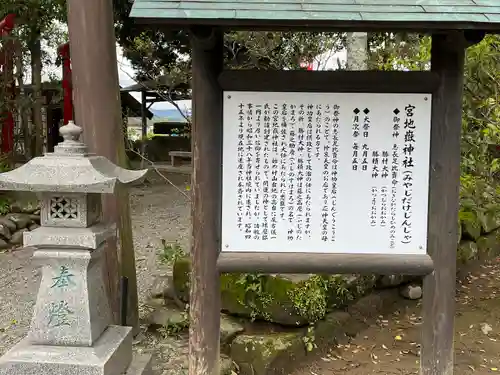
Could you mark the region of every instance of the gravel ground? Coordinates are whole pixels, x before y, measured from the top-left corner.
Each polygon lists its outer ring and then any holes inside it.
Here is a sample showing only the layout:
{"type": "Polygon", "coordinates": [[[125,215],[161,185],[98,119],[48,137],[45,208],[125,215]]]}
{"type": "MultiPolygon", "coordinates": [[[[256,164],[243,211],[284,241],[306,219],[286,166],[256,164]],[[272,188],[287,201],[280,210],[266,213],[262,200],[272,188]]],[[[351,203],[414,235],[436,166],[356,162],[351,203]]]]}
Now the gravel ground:
{"type": "MultiPolygon", "coordinates": [[[[164,239],[167,243],[177,241],[184,249],[188,249],[190,239],[190,205],[187,199],[173,187],[157,176],[152,175],[149,183],[131,189],[130,200],[131,205],[138,285],[140,304],[144,303],[155,280],[155,275],[163,271],[158,266],[158,251],[161,247],[161,240],[164,239]]],[[[31,261],[32,250],[27,249],[19,249],[12,252],[0,254],[0,356],[26,335],[28,329],[39,283],[39,274],[37,266],[31,261]]],[[[138,351],[156,352],[156,374],[183,372],[186,367],[185,355],[187,346],[185,338],[178,339],[172,338],[162,339],[144,332],[138,338],[136,346],[138,351]]],[[[189,183],[189,175],[169,175],[169,177],[183,191],[189,183]]]]}
{"type": "MultiPolygon", "coordinates": [[[[147,298],[154,279],[151,275],[161,271],[158,267],[158,250],[162,247],[161,242],[162,238],[168,243],[179,242],[183,249],[189,249],[190,241],[190,205],[186,197],[173,187],[157,177],[148,178],[150,184],[135,188],[131,191],[130,198],[133,228],[134,244],[136,255],[136,262],[139,298],[142,303],[147,298]]],[[[177,175],[168,175],[169,179],[180,189],[184,190],[189,183],[189,176],[177,175]]]]}

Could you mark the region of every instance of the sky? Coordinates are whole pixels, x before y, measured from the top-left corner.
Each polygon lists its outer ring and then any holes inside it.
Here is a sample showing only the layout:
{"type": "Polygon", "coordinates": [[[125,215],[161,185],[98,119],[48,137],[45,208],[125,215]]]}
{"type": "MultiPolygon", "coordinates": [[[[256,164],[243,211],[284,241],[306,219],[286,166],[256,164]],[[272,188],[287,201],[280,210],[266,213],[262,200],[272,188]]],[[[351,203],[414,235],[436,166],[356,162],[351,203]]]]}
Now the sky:
{"type": "MultiPolygon", "coordinates": [[[[117,65],[119,76],[119,82],[122,88],[135,84],[136,82],[133,78],[135,75],[135,71],[128,59],[124,57],[121,47],[117,43],[116,47],[117,59],[117,65]]],[[[335,54],[328,52],[316,58],[313,64],[313,70],[322,70],[337,69],[339,61],[342,65],[346,59],[346,52],[345,50],[335,54]]],[[[62,69],[57,67],[51,66],[44,68],[44,80],[49,78],[49,74],[61,78],[62,69]]],[[[167,110],[176,109],[173,105],[167,102],[160,103],[154,103],[150,108],[154,110],[167,110]]],[[[181,109],[191,110],[191,100],[185,100],[177,102],[181,109]]],[[[131,95],[140,101],[140,93],[131,92],[131,95]]]]}
{"type": "MultiPolygon", "coordinates": [[[[346,60],[346,51],[344,50],[334,54],[330,52],[327,52],[315,58],[313,64],[313,70],[327,70],[338,69],[340,64],[344,64],[346,60]]],[[[117,58],[120,86],[125,87],[136,83],[133,79],[135,73],[130,61],[123,56],[122,50],[117,44],[117,58]]],[[[176,109],[171,103],[164,102],[164,103],[154,103],[151,108],[157,110],[176,109]]],[[[183,101],[177,101],[181,109],[191,109],[191,100],[185,100],[183,101]]],[[[140,100],[140,93],[131,93],[136,99],[140,100]]]]}
{"type": "MultiPolygon", "coordinates": [[[[116,48],[117,58],[117,64],[119,76],[119,82],[122,87],[126,87],[135,84],[136,82],[133,78],[135,75],[135,71],[132,66],[129,60],[123,56],[122,50],[117,44],[116,48]]],[[[176,109],[173,105],[167,102],[163,102],[161,103],[154,103],[151,107],[151,109],[156,110],[161,110],[176,109]]],[[[181,109],[185,108],[190,109],[191,105],[191,100],[186,100],[184,101],[179,101],[178,103],[181,109]]],[[[132,92],[130,94],[140,101],[141,94],[132,92]]]]}
{"type": "MultiPolygon", "coordinates": [[[[121,87],[126,87],[136,83],[133,77],[135,77],[135,72],[129,60],[123,56],[123,52],[120,46],[116,43],[117,65],[119,76],[119,83],[121,87]]],[[[344,64],[346,60],[346,51],[344,50],[334,54],[328,52],[315,58],[313,64],[313,70],[323,70],[338,69],[338,64],[344,64]]],[[[54,66],[43,66],[42,80],[49,80],[50,76],[62,79],[62,68],[54,66]]],[[[153,104],[149,109],[160,111],[175,109],[175,106],[167,102],[153,104]]],[[[177,101],[177,103],[182,110],[191,111],[191,100],[177,101]]],[[[51,49],[46,45],[41,47],[51,55],[51,60],[54,60],[57,51],[51,49]]],[[[139,101],[141,96],[139,92],[131,92],[131,95],[139,101]]],[[[26,80],[30,80],[29,72],[28,70],[25,75],[26,80]]],[[[61,29],[67,29],[66,25],[60,24],[61,29]]]]}
{"type": "MultiPolygon", "coordinates": [[[[117,44],[116,48],[117,58],[117,65],[119,77],[119,83],[121,87],[126,87],[134,84],[137,82],[132,78],[135,76],[135,72],[129,60],[123,56],[122,48],[117,44]]],[[[52,66],[44,66],[42,81],[50,80],[50,76],[60,79],[62,78],[62,67],[52,66]]],[[[151,109],[158,110],[163,110],[176,109],[173,105],[167,102],[156,103],[151,106],[151,109]]],[[[191,100],[179,101],[178,103],[181,109],[187,108],[188,110],[191,106],[191,100]]],[[[139,102],[141,96],[139,92],[131,92],[131,95],[135,97],[139,102]]],[[[56,51],[49,51],[49,55],[54,59],[56,51]]],[[[26,72],[26,80],[30,80],[29,72],[26,72]]],[[[45,51],[49,50],[46,46],[45,51]]]]}

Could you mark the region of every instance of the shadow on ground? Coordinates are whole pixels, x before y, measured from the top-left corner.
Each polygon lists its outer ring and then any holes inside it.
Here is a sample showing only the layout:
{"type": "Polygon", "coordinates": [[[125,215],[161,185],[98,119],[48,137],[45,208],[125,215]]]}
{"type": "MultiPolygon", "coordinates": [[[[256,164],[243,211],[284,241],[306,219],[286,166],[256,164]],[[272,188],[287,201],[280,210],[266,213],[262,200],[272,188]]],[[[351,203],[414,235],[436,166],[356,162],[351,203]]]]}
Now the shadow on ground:
{"type": "MultiPolygon", "coordinates": [[[[292,375],[364,375],[373,374],[396,375],[419,374],[421,310],[421,302],[406,301],[402,303],[396,312],[379,317],[375,323],[345,344],[333,347],[300,366],[292,375]]],[[[455,321],[455,373],[462,375],[474,374],[478,375],[500,373],[500,303],[499,295],[500,285],[500,261],[496,260],[485,265],[478,266],[467,274],[457,286],[457,309],[455,321]]]]}

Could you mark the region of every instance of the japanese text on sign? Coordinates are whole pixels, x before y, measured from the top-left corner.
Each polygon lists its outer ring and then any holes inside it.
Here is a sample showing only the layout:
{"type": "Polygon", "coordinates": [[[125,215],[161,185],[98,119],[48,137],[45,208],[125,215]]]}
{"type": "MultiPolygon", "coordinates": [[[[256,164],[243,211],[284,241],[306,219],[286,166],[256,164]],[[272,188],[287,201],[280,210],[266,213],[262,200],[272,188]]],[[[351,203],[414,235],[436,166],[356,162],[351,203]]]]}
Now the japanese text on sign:
{"type": "Polygon", "coordinates": [[[224,92],[224,122],[222,226],[222,251],[341,253],[408,254],[422,254],[426,252],[431,100],[429,94],[224,92]]]}

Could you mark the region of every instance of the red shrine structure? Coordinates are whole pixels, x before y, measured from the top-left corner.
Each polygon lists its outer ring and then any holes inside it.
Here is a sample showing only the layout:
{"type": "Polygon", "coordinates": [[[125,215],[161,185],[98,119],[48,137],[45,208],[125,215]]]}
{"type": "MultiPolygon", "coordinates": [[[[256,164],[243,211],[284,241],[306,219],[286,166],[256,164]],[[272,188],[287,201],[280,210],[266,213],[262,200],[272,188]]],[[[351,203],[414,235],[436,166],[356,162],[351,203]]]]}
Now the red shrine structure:
{"type": "MultiPolygon", "coordinates": [[[[15,85],[13,72],[14,42],[8,38],[15,26],[15,14],[10,14],[0,21],[0,38],[5,38],[6,40],[1,49],[0,47],[0,72],[2,79],[0,80],[5,86],[5,98],[2,98],[2,101],[9,102],[14,99],[15,93],[15,85]]],[[[12,110],[7,107],[2,115],[1,134],[2,137],[1,148],[2,153],[9,153],[13,150],[14,136],[14,118],[12,110]]]]}
{"type": "MultiPolygon", "coordinates": [[[[61,140],[59,134],[59,126],[64,125],[74,118],[72,75],[72,67],[69,42],[58,46],[58,54],[62,64],[62,96],[59,84],[43,84],[42,90],[43,106],[44,135],[46,139],[45,149],[49,152],[53,151],[53,147],[61,140]]],[[[16,25],[16,18],[15,14],[10,14],[0,20],[0,41],[4,42],[0,46],[0,85],[5,85],[6,90],[0,93],[0,102],[14,102],[18,93],[16,89],[16,83],[14,78],[15,40],[10,37],[16,25]]],[[[17,114],[13,105],[0,109],[4,112],[0,114],[0,130],[0,154],[11,154],[14,150],[14,138],[17,114]]],[[[121,90],[121,96],[122,110],[136,116],[141,116],[142,112],[141,104],[126,91],[121,90]]],[[[34,88],[29,84],[24,87],[26,93],[33,93],[34,88]]],[[[150,110],[146,110],[146,115],[150,120],[153,116],[150,110]]],[[[28,109],[28,118],[32,117],[28,109]]]]}

